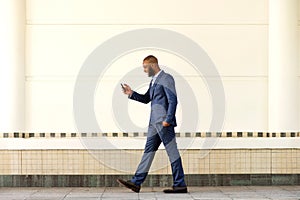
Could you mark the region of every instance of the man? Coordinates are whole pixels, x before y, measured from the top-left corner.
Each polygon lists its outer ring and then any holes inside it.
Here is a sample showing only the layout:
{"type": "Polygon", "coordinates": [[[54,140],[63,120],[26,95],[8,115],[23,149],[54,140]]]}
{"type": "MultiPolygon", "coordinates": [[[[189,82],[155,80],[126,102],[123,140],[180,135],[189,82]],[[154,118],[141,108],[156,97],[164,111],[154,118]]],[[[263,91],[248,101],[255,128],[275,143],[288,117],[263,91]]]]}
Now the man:
{"type": "Polygon", "coordinates": [[[154,157],[154,156],[162,141],[166,150],[172,167],[173,183],[173,188],[164,190],[165,193],[187,193],[187,187],[184,180],[184,172],[182,166],[181,158],[177,146],[174,128],[177,125],[175,115],[177,103],[177,98],[174,79],[171,75],[166,73],[159,67],[157,58],[152,55],[148,55],[143,61],[144,72],[148,74],[148,76],[152,78],[148,91],[144,94],[140,94],[132,90],[128,84],[124,84],[123,89],[124,94],[128,95],[129,98],[146,104],[151,101],[151,112],[146,143],[143,156],[135,174],[132,179],[127,181],[120,179],[116,180],[121,184],[137,193],[140,191],[141,185],[145,180],[154,157]]]}

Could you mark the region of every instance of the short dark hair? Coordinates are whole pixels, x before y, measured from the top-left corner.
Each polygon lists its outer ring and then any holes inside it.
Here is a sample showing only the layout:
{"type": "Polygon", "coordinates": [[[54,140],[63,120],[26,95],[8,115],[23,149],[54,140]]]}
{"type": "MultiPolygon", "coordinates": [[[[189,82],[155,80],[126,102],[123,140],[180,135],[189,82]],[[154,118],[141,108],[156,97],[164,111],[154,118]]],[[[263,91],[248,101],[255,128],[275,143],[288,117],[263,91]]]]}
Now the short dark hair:
{"type": "Polygon", "coordinates": [[[158,60],[155,56],[151,55],[150,55],[146,57],[145,57],[143,61],[143,62],[148,61],[148,62],[158,64],[158,60]]]}

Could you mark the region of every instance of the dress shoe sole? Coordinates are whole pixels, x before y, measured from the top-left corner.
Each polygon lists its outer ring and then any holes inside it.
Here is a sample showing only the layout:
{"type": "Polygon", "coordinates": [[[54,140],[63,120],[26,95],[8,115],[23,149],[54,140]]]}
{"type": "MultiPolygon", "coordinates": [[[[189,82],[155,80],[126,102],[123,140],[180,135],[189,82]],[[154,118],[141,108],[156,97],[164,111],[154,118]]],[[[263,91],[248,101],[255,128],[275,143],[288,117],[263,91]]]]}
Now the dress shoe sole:
{"type": "Polygon", "coordinates": [[[127,188],[132,190],[133,191],[137,193],[139,193],[140,189],[141,188],[137,186],[132,183],[132,184],[129,183],[121,179],[117,179],[117,183],[118,182],[127,188]]]}

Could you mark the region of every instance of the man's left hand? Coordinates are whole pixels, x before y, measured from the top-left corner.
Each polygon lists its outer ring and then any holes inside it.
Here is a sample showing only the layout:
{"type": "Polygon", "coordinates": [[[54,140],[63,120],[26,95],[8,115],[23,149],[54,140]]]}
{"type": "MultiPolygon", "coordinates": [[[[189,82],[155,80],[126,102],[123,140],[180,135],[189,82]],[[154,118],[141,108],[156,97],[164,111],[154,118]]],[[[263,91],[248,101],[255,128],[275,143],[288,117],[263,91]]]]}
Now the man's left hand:
{"type": "Polygon", "coordinates": [[[167,127],[171,125],[168,123],[169,122],[164,121],[162,123],[163,127],[167,127]]]}

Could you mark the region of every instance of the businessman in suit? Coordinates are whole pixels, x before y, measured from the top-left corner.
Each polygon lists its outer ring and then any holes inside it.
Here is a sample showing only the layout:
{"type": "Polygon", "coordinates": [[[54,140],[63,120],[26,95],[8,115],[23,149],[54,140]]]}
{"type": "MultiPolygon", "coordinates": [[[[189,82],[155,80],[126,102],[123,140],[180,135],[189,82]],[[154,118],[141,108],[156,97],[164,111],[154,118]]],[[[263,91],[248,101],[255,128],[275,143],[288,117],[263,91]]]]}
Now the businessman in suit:
{"type": "Polygon", "coordinates": [[[127,181],[120,179],[116,180],[121,184],[137,193],[140,191],[141,185],[145,180],[154,157],[155,153],[162,142],[164,145],[168,155],[171,164],[173,180],[173,188],[164,190],[165,193],[187,193],[187,187],[184,180],[184,173],[181,158],[177,146],[174,128],[177,125],[175,115],[177,103],[177,98],[174,79],[171,75],[166,73],[159,67],[157,58],[152,55],[148,55],[143,61],[144,72],[148,74],[152,79],[150,83],[149,88],[145,94],[140,94],[132,90],[129,85],[124,84],[123,91],[130,99],[147,104],[151,101],[151,111],[150,120],[148,128],[147,139],[144,151],[141,161],[132,179],[127,181]]]}

